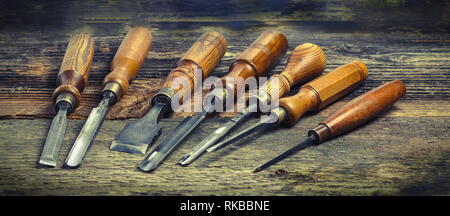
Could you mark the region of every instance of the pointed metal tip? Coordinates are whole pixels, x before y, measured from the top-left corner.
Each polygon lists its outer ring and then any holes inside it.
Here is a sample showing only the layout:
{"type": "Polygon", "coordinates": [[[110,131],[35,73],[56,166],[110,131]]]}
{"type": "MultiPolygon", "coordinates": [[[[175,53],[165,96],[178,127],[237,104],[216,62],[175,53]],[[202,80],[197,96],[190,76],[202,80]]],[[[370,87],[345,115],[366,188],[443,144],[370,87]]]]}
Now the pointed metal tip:
{"type": "Polygon", "coordinates": [[[179,159],[179,161],[177,163],[178,165],[185,166],[189,165],[192,161],[192,154],[188,154],[179,159]]]}
{"type": "Polygon", "coordinates": [[[129,143],[125,141],[119,140],[113,140],[110,147],[110,150],[115,151],[128,153],[135,154],[145,154],[149,145],[144,143],[129,143]]]}
{"type": "Polygon", "coordinates": [[[47,166],[50,167],[54,167],[56,166],[56,162],[54,161],[44,160],[42,159],[37,162],[41,165],[47,166]]]}
{"type": "Polygon", "coordinates": [[[256,173],[264,169],[260,166],[259,166],[257,167],[253,170],[253,173],[256,173]]]}
{"type": "Polygon", "coordinates": [[[138,168],[142,171],[146,172],[150,172],[154,170],[159,165],[152,160],[145,160],[141,162],[138,166],[138,168]]]}

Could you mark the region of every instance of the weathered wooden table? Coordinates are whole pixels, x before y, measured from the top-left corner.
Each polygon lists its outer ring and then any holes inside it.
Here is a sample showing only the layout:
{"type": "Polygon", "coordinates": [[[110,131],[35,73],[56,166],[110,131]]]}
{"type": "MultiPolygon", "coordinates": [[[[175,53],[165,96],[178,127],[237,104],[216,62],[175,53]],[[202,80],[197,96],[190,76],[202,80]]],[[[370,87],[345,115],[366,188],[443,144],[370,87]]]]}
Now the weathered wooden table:
{"type": "MultiPolygon", "coordinates": [[[[40,2],[30,1],[1,2],[0,13],[0,195],[423,195],[450,195],[450,189],[450,28],[450,5],[447,1],[428,3],[420,1],[321,1],[227,1],[219,2],[204,0],[196,2],[146,1],[56,1],[40,2]],[[143,115],[150,107],[149,101],[171,68],[200,34],[208,30],[223,32],[229,43],[228,51],[212,75],[221,76],[225,74],[230,63],[265,29],[275,29],[283,32],[289,40],[290,50],[303,42],[313,42],[323,47],[328,57],[328,71],[353,60],[364,61],[369,68],[369,77],[365,84],[338,102],[317,113],[310,113],[293,128],[282,128],[266,133],[259,138],[249,137],[217,153],[208,153],[188,167],[175,166],[176,161],[209,133],[229,119],[232,114],[224,114],[208,119],[153,173],[144,173],[136,170],[136,165],[144,156],[108,151],[111,140],[129,120],[143,115]],[[121,101],[113,107],[80,168],[76,169],[63,169],[61,165],[92,107],[98,104],[102,78],[109,72],[109,65],[120,42],[130,25],[143,25],[151,29],[154,37],[153,48],[148,55],[141,72],[121,101]],[[81,107],[72,115],[56,168],[40,168],[36,166],[54,113],[50,94],[55,87],[55,80],[69,35],[78,32],[90,32],[95,40],[96,49],[88,87],[83,94],[81,107]],[[254,174],[250,171],[257,165],[305,138],[306,132],[347,101],[383,83],[400,78],[407,86],[407,95],[390,110],[360,129],[318,146],[307,149],[260,173],[254,174]],[[274,174],[279,168],[288,172],[284,175],[274,174]]],[[[163,133],[157,143],[189,113],[176,113],[162,121],[163,133]]],[[[281,72],[289,52],[271,72],[281,72]]],[[[257,122],[256,117],[246,124],[257,122]]]]}

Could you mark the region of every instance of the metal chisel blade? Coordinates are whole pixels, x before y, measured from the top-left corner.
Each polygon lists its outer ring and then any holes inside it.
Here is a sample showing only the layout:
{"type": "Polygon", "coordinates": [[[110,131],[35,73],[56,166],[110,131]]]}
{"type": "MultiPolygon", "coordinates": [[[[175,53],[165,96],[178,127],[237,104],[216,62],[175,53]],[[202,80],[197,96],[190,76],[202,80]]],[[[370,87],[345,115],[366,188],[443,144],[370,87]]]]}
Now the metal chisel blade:
{"type": "Polygon", "coordinates": [[[71,149],[67,158],[65,164],[70,167],[76,167],[80,165],[94,137],[101,126],[107,113],[108,112],[111,98],[109,97],[104,97],[97,108],[93,108],[89,116],[77,138],[71,149]]]}
{"type": "Polygon", "coordinates": [[[152,153],[151,153],[140,163],[138,167],[142,170],[148,172],[153,170],[157,168],[158,166],[178,145],[188,135],[205,119],[207,113],[204,112],[195,114],[194,116],[187,117],[174,129],[169,133],[170,135],[165,138],[152,153]]]}
{"type": "Polygon", "coordinates": [[[42,153],[38,164],[54,167],[56,166],[56,164],[60,150],[68,124],[67,116],[69,104],[65,104],[62,106],[60,106],[57,115],[54,117],[46,139],[42,153]]]}
{"type": "Polygon", "coordinates": [[[169,105],[171,104],[157,103],[151,109],[144,117],[136,121],[128,123],[116,137],[111,144],[110,150],[129,153],[138,154],[145,154],[147,150],[149,145],[161,134],[161,128],[159,124],[158,125],[158,120],[164,112],[165,106],[169,105]]]}

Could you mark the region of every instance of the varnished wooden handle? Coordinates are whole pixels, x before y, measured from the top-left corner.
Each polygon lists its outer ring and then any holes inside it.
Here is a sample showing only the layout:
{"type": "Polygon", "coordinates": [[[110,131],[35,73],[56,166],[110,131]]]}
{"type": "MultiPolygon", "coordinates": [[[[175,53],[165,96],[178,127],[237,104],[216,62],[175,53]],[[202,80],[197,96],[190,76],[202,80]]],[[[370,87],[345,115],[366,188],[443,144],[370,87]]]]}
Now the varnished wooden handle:
{"type": "Polygon", "coordinates": [[[167,88],[172,89],[168,96],[173,96],[174,94],[178,94],[181,101],[184,95],[192,94],[193,90],[196,88],[195,84],[201,84],[201,82],[196,82],[195,80],[204,80],[218,63],[223,56],[227,48],[227,42],[223,35],[217,32],[210,31],[205,33],[197,40],[183,57],[179,61],[176,68],[171,71],[165,81],[162,91],[166,91],[167,88]],[[203,73],[195,73],[195,69],[201,69],[203,73]],[[197,75],[202,75],[202,79],[198,79],[197,75]]]}
{"type": "Polygon", "coordinates": [[[301,87],[298,93],[292,96],[283,98],[280,99],[279,104],[287,113],[286,117],[283,122],[285,125],[290,126],[296,123],[305,112],[314,110],[318,110],[324,107],[353,90],[368,77],[368,70],[366,66],[363,62],[355,61],[342,66],[327,74],[321,76],[307,83],[301,87]]]}
{"type": "Polygon", "coordinates": [[[111,72],[104,78],[103,83],[105,87],[104,91],[107,90],[113,91],[118,98],[127,91],[129,85],[129,81],[135,79],[151,47],[152,43],[152,36],[150,32],[147,28],[143,27],[135,27],[129,30],[129,31],[123,40],[115,55],[111,64],[111,72]],[[120,89],[114,88],[113,87],[109,88],[109,83],[117,83],[120,87],[120,89]]]}
{"type": "Polygon", "coordinates": [[[312,135],[316,135],[321,142],[327,139],[340,135],[360,126],[389,108],[398,100],[405,95],[406,91],[405,85],[399,80],[396,80],[380,86],[350,101],[337,111],[324,120],[319,126],[309,132],[312,135]]]}
{"type": "Polygon", "coordinates": [[[326,64],[326,56],[322,49],[318,46],[314,44],[310,43],[306,43],[296,47],[294,51],[291,54],[284,70],[281,74],[275,74],[260,88],[266,92],[273,97],[279,97],[283,96],[290,91],[290,88],[294,85],[300,82],[306,82],[318,76],[322,73],[325,68],[326,64]]]}
{"type": "Polygon", "coordinates": [[[285,54],[288,47],[288,42],[285,36],[280,32],[272,30],[269,30],[262,33],[230,66],[229,73],[221,78],[227,89],[233,89],[236,94],[236,87],[243,86],[243,84],[238,81],[242,81],[250,77],[257,77],[265,75],[271,66],[273,66],[281,56],[285,54]]]}
{"type": "Polygon", "coordinates": [[[57,78],[57,83],[58,87],[53,91],[53,99],[56,101],[58,97],[63,93],[69,94],[72,99],[67,101],[71,104],[73,111],[79,106],[81,94],[86,86],[89,73],[89,69],[92,62],[94,51],[94,40],[87,34],[77,34],[72,36],[68,44],[57,78]]]}

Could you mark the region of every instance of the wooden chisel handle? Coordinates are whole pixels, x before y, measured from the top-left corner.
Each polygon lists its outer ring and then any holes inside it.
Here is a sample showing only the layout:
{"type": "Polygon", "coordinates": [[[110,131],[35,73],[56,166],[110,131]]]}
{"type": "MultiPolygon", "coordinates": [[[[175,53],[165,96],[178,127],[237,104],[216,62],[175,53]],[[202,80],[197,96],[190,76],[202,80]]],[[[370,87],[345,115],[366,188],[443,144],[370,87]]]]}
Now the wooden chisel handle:
{"type": "Polygon", "coordinates": [[[290,91],[290,87],[300,82],[306,82],[318,76],[322,73],[325,68],[326,64],[326,56],[322,49],[318,46],[314,44],[310,43],[306,43],[296,47],[294,51],[291,54],[289,58],[285,68],[282,73],[273,75],[269,79],[260,89],[267,93],[272,97],[279,97],[283,96],[290,91]]]}
{"type": "Polygon", "coordinates": [[[281,56],[285,54],[288,47],[288,42],[285,36],[280,32],[272,30],[267,30],[260,35],[233,63],[230,67],[228,74],[221,78],[226,89],[233,89],[235,95],[238,86],[243,86],[243,83],[237,83],[250,77],[259,77],[265,75],[271,66],[273,66],[281,56]],[[233,82],[226,82],[231,81],[233,82]]]}
{"type": "Polygon", "coordinates": [[[152,45],[152,36],[149,30],[144,27],[135,27],[131,28],[123,40],[115,55],[111,64],[111,71],[103,80],[104,87],[103,91],[110,91],[114,93],[118,99],[127,91],[131,80],[135,79],[152,45]]]}
{"type": "Polygon", "coordinates": [[[319,143],[331,138],[342,134],[362,125],[371,119],[375,117],[392,106],[395,102],[405,95],[406,91],[405,85],[399,80],[396,80],[380,86],[354,99],[346,104],[327,118],[315,128],[309,132],[310,137],[312,135],[319,139],[319,143]]]}
{"type": "Polygon", "coordinates": [[[70,111],[74,111],[79,106],[81,94],[86,86],[89,72],[89,69],[92,62],[94,51],[94,40],[87,34],[74,34],[71,38],[68,44],[57,78],[57,83],[58,87],[53,91],[53,98],[56,104],[62,101],[69,103],[71,107],[70,111]]]}
{"type": "Polygon", "coordinates": [[[290,126],[296,123],[305,112],[314,110],[318,110],[324,107],[353,90],[368,77],[368,70],[364,62],[354,61],[338,68],[307,83],[301,87],[297,94],[293,95],[293,96],[281,98],[279,102],[280,106],[286,111],[286,116],[283,122],[286,126],[290,126]]]}
{"type": "Polygon", "coordinates": [[[157,93],[152,101],[155,103],[155,99],[162,95],[166,96],[171,99],[175,95],[179,96],[180,102],[183,98],[183,96],[192,94],[197,85],[201,85],[201,82],[196,82],[199,78],[197,75],[202,75],[202,82],[207,77],[223,56],[227,48],[227,42],[223,35],[217,32],[211,31],[203,34],[198,39],[187,52],[178,62],[176,68],[171,71],[166,79],[162,89],[157,93]],[[201,69],[203,73],[195,73],[196,69],[201,69]]]}

